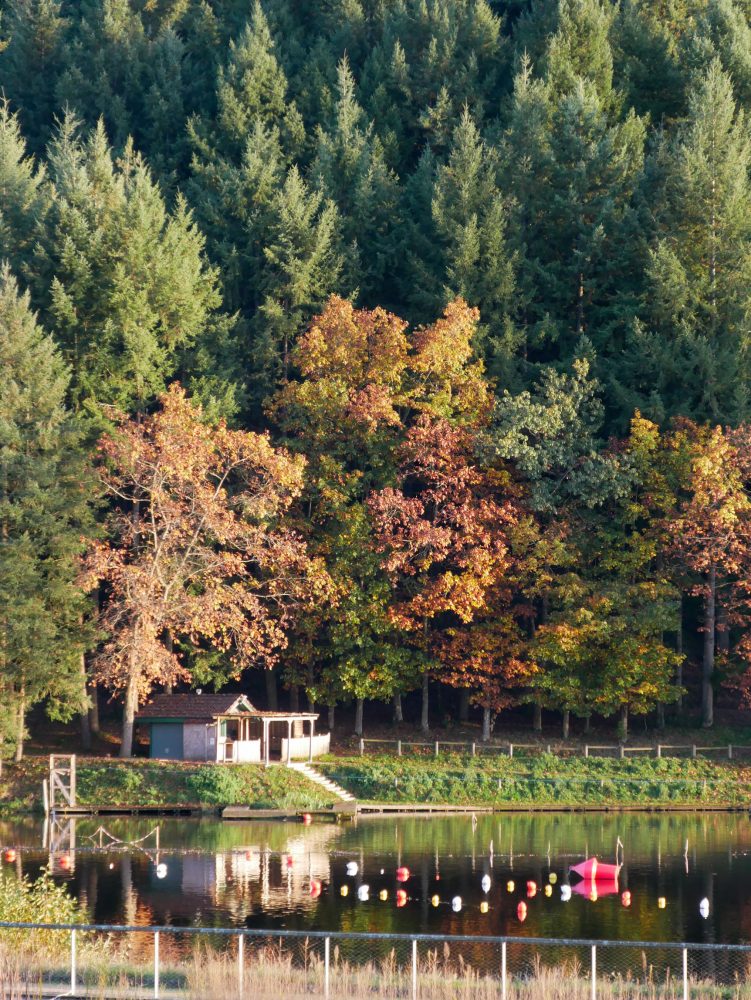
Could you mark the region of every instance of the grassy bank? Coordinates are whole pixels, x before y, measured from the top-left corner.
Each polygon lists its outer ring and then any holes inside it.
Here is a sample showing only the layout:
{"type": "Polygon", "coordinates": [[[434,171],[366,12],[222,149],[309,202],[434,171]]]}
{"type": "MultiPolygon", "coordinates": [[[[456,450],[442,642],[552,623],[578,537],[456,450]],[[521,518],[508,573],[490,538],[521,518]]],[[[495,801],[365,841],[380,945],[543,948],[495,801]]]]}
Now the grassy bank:
{"type": "Polygon", "coordinates": [[[393,755],[339,758],[328,757],[320,761],[317,767],[363,801],[390,803],[419,803],[486,806],[521,804],[628,806],[691,805],[737,806],[751,804],[751,768],[746,764],[675,758],[622,760],[602,758],[561,758],[554,753],[525,758],[473,757],[467,754],[399,757],[393,755]]]}
{"type": "MultiPolygon", "coordinates": [[[[77,804],[95,807],[124,805],[138,807],[180,806],[208,808],[229,805],[250,805],[259,808],[306,809],[320,808],[330,804],[330,798],[296,772],[280,767],[267,768],[253,764],[223,765],[165,761],[125,761],[79,758],[77,766],[77,804]]],[[[42,810],[42,782],[48,771],[48,758],[28,758],[20,763],[4,765],[0,787],[0,812],[8,814],[42,810]]]]}

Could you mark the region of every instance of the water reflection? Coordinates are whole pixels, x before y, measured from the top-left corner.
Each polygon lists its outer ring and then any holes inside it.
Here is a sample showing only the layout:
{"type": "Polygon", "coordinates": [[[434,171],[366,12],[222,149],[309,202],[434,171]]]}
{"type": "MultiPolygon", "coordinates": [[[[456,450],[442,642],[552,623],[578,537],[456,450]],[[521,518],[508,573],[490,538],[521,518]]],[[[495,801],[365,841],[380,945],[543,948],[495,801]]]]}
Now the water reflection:
{"type": "Polygon", "coordinates": [[[228,823],[212,820],[160,820],[159,839],[147,836],[156,821],[141,819],[107,819],[107,835],[139,846],[123,847],[97,833],[98,819],[82,819],[51,831],[32,823],[0,824],[0,843],[16,848],[15,859],[3,863],[33,877],[45,865],[77,895],[93,922],[109,923],[308,928],[362,931],[529,935],[534,936],[744,942],[751,940],[751,907],[746,888],[751,882],[751,824],[745,814],[525,814],[497,816],[393,819],[362,819],[356,824],[228,823]],[[578,890],[568,868],[591,854],[611,862],[619,835],[625,846],[625,862],[616,887],[578,890]],[[703,897],[710,903],[706,920],[698,910],[703,897]],[[397,880],[398,867],[410,868],[406,882],[397,880]],[[523,922],[519,918],[521,901],[527,906],[523,922]]]}

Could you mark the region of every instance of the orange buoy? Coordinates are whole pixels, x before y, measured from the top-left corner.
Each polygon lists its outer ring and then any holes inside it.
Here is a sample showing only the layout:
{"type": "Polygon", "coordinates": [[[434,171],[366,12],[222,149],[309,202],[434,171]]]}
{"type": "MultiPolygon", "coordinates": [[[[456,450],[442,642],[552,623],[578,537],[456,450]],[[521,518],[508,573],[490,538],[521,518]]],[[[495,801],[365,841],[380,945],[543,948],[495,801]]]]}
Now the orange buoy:
{"type": "Polygon", "coordinates": [[[405,866],[397,867],[396,874],[397,881],[401,882],[405,882],[409,879],[410,875],[409,869],[405,866]]]}
{"type": "Polygon", "coordinates": [[[402,889],[398,889],[396,892],[396,906],[400,908],[406,905],[407,901],[407,895],[406,891],[402,889]]]}
{"type": "Polygon", "coordinates": [[[621,902],[624,907],[629,907],[631,904],[631,895],[630,891],[626,890],[621,895],[621,902]]]}
{"type": "Polygon", "coordinates": [[[536,895],[537,891],[537,886],[535,882],[530,880],[531,881],[527,881],[527,897],[532,898],[536,895]]]}
{"type": "Polygon", "coordinates": [[[303,825],[310,825],[312,821],[312,816],[308,813],[302,813],[302,819],[303,825]]]}
{"type": "Polygon", "coordinates": [[[71,859],[69,855],[63,855],[59,861],[60,868],[67,871],[71,868],[71,859]]]}
{"type": "Polygon", "coordinates": [[[9,863],[13,863],[16,859],[16,850],[12,848],[8,848],[4,850],[3,856],[4,860],[9,863]]]}
{"type": "Polygon", "coordinates": [[[520,922],[524,922],[526,918],[527,914],[527,905],[523,900],[518,904],[517,911],[517,916],[520,922]]]}
{"type": "Polygon", "coordinates": [[[322,884],[320,880],[316,879],[311,879],[310,886],[310,896],[315,899],[319,898],[321,894],[322,890],[322,884]]]}

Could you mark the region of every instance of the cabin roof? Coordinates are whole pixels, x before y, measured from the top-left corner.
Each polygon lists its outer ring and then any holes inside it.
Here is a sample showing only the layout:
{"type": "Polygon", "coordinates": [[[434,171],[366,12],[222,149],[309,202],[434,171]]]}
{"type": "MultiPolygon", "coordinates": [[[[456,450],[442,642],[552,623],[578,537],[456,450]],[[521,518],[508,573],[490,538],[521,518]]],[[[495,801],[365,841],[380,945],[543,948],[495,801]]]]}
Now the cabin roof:
{"type": "Polygon", "coordinates": [[[210,720],[225,716],[240,715],[247,717],[281,719],[318,719],[318,713],[304,712],[273,712],[256,709],[245,695],[236,693],[219,694],[178,693],[180,694],[158,694],[138,712],[136,718],[142,721],[171,719],[180,720],[210,720]]]}

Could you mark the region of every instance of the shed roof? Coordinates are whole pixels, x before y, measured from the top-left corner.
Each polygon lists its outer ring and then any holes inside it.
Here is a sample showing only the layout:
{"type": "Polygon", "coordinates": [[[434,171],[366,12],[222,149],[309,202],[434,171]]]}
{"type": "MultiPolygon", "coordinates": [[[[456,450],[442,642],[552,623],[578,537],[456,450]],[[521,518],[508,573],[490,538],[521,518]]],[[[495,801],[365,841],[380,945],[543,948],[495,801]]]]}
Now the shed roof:
{"type": "Polygon", "coordinates": [[[138,720],[160,719],[193,720],[210,720],[222,716],[235,714],[260,718],[285,719],[318,719],[318,712],[291,712],[265,711],[256,709],[245,695],[236,693],[224,694],[211,694],[181,693],[179,694],[158,694],[136,714],[138,720]]]}

